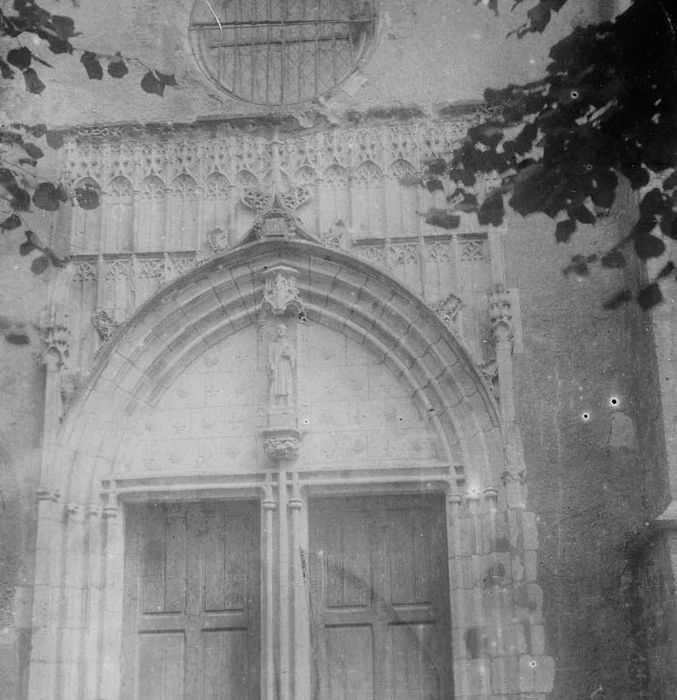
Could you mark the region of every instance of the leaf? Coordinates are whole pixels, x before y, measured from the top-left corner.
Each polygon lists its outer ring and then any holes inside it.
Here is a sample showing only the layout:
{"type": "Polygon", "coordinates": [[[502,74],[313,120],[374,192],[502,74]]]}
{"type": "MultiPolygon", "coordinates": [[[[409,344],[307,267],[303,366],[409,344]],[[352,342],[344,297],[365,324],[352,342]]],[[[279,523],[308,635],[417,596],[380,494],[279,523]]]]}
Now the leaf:
{"type": "Polygon", "coordinates": [[[440,180],[436,178],[433,178],[426,180],[425,185],[428,191],[432,193],[436,191],[443,190],[444,186],[440,180]]]}
{"type": "Polygon", "coordinates": [[[76,188],[74,193],[79,207],[85,210],[91,210],[97,208],[99,204],[99,190],[91,185],[84,185],[86,186],[76,188]]]}
{"type": "Polygon", "coordinates": [[[17,186],[11,190],[12,197],[10,201],[10,206],[14,209],[20,211],[30,211],[30,203],[31,199],[29,193],[24,189],[17,186]]]}
{"type": "Polygon", "coordinates": [[[42,255],[32,260],[31,265],[31,270],[34,274],[38,275],[43,273],[49,266],[49,260],[46,255],[42,255]]]}
{"type": "Polygon", "coordinates": [[[33,68],[27,68],[23,73],[26,89],[33,94],[41,94],[44,90],[46,86],[42,82],[33,68]]]}
{"type": "Polygon", "coordinates": [[[674,171],[663,183],[663,189],[671,189],[677,187],[677,171],[674,171]]]}
{"type": "Polygon", "coordinates": [[[26,69],[31,65],[32,53],[27,47],[21,47],[19,48],[11,49],[7,54],[7,62],[18,69],[22,71],[26,69]]]}
{"type": "Polygon", "coordinates": [[[44,124],[36,124],[38,125],[29,126],[28,129],[29,133],[36,138],[40,138],[45,135],[47,129],[44,124]]]}
{"type": "Polygon", "coordinates": [[[603,303],[603,308],[609,310],[614,310],[627,303],[632,300],[632,293],[627,289],[617,293],[603,303]]]}
{"type": "Polygon", "coordinates": [[[57,211],[60,206],[60,200],[58,195],[57,188],[52,182],[43,182],[38,184],[33,195],[33,203],[39,208],[48,211],[57,211]]]}
{"type": "Polygon", "coordinates": [[[51,20],[52,25],[56,33],[61,39],[66,40],[72,37],[76,36],[75,28],[73,19],[67,16],[52,15],[51,20]]]}
{"type": "Polygon", "coordinates": [[[607,210],[612,207],[615,197],[615,189],[598,188],[592,189],[591,196],[591,200],[595,206],[601,209],[607,210]]]}
{"type": "Polygon", "coordinates": [[[638,304],[642,310],[646,311],[652,308],[658,304],[663,300],[663,295],[657,282],[654,282],[640,289],[637,299],[638,304]]]}
{"type": "Polygon", "coordinates": [[[668,261],[658,273],[656,279],[660,279],[668,276],[677,269],[673,261],[668,261]]]}
{"type": "Polygon", "coordinates": [[[488,225],[498,226],[502,223],[505,213],[502,193],[498,193],[489,196],[484,200],[477,211],[478,223],[483,226],[488,225]]]}
{"type": "Polygon", "coordinates": [[[28,142],[30,143],[24,143],[23,147],[25,151],[32,159],[37,160],[43,157],[44,155],[43,151],[35,144],[28,142]]]}
{"type": "Polygon", "coordinates": [[[5,60],[0,58],[0,74],[3,79],[12,79],[14,76],[14,72],[9,65],[5,60]]]}
{"type": "Polygon", "coordinates": [[[677,215],[673,220],[670,227],[669,233],[665,233],[672,239],[677,241],[677,215]]]}
{"type": "Polygon", "coordinates": [[[626,264],[626,260],[622,252],[617,249],[615,249],[608,252],[600,259],[601,265],[607,268],[614,269],[623,268],[626,264]]]}
{"type": "Polygon", "coordinates": [[[84,51],[80,60],[84,66],[89,79],[101,80],[103,77],[103,69],[97,55],[90,51],[84,51]]]}
{"type": "Polygon", "coordinates": [[[655,214],[659,212],[664,205],[666,198],[664,194],[657,188],[654,188],[645,194],[639,205],[640,210],[642,213],[655,214]]]}
{"type": "Polygon", "coordinates": [[[444,173],[447,166],[445,160],[441,158],[438,158],[431,161],[427,164],[427,169],[431,174],[436,175],[440,175],[444,173]]]}
{"type": "Polygon", "coordinates": [[[430,225],[446,229],[453,229],[457,228],[460,222],[460,217],[452,213],[445,209],[429,209],[425,215],[425,222],[430,225]]]}
{"type": "Polygon", "coordinates": [[[111,61],[108,65],[107,70],[110,76],[114,78],[122,78],[129,72],[126,64],[122,58],[111,61]]]}
{"type": "Polygon", "coordinates": [[[27,240],[33,244],[38,250],[43,250],[44,245],[39,236],[32,231],[28,229],[25,233],[27,240]]]}
{"type": "Polygon", "coordinates": [[[597,221],[595,216],[584,204],[581,204],[570,207],[568,210],[569,216],[584,224],[593,224],[597,221]]]}
{"type": "Polygon", "coordinates": [[[17,186],[16,179],[14,173],[10,170],[6,168],[0,168],[0,186],[2,186],[9,189],[17,186]]]}
{"type": "Polygon", "coordinates": [[[556,241],[565,243],[569,241],[576,229],[576,221],[573,219],[568,219],[561,221],[556,225],[555,236],[556,241]]]}
{"type": "Polygon", "coordinates": [[[635,251],[638,257],[644,260],[662,255],[665,250],[665,243],[659,238],[650,234],[637,237],[635,237],[634,244],[635,251]]]}
{"type": "Polygon", "coordinates": [[[21,218],[17,214],[13,213],[3,221],[0,224],[0,230],[7,231],[13,230],[21,226],[21,218]]]}
{"type": "Polygon", "coordinates": [[[36,250],[36,246],[28,239],[20,244],[19,248],[19,252],[21,256],[25,256],[36,250]]]}
{"type": "Polygon", "coordinates": [[[148,71],[143,77],[140,84],[144,91],[151,94],[156,94],[162,97],[164,95],[165,83],[159,79],[156,73],[152,71],[148,71]]]}
{"type": "Polygon", "coordinates": [[[62,147],[64,143],[64,138],[62,132],[51,130],[46,132],[46,141],[49,146],[53,149],[58,149],[62,147]]]}
{"type": "Polygon", "coordinates": [[[73,54],[73,47],[69,40],[50,33],[38,33],[48,44],[50,51],[56,55],[66,53],[73,54]]]}
{"type": "Polygon", "coordinates": [[[544,4],[546,3],[539,3],[527,12],[528,22],[528,31],[542,33],[549,22],[551,17],[551,10],[544,4]]]}

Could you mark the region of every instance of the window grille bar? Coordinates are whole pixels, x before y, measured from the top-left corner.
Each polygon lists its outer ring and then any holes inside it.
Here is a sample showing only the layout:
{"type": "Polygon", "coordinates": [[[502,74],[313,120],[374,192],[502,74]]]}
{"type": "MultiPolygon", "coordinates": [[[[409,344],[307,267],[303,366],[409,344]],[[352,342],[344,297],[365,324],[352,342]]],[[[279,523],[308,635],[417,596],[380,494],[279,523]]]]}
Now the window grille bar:
{"type": "MultiPolygon", "coordinates": [[[[254,102],[257,78],[256,69],[256,56],[257,52],[256,49],[250,49],[250,58],[251,84],[250,99],[254,102]]],[[[253,0],[253,14],[256,19],[258,16],[257,0],[253,0]]],[[[258,29],[252,29],[257,33],[254,35],[258,35],[258,29]]],[[[252,44],[247,44],[247,46],[252,46],[252,44]]]]}
{"type": "MultiPolygon", "coordinates": [[[[315,27],[315,33],[314,66],[314,93],[315,95],[319,94],[319,23],[315,27]]],[[[318,17],[320,17],[322,12],[322,0],[318,0],[318,17]]]]}
{"type": "MultiPolygon", "coordinates": [[[[268,42],[266,60],[266,87],[265,91],[266,97],[266,102],[270,103],[270,84],[271,62],[271,26],[267,24],[267,38],[268,42]]],[[[272,9],[271,4],[272,0],[268,0],[267,5],[267,11],[268,17],[272,17],[272,9]]]]}
{"type": "MultiPolygon", "coordinates": [[[[208,44],[209,48],[231,48],[238,47],[261,46],[268,44],[273,45],[288,45],[288,41],[284,40],[262,40],[243,43],[225,43],[217,41],[213,41],[208,44]]],[[[301,39],[295,39],[294,43],[334,42],[338,40],[346,42],[349,41],[349,35],[336,35],[313,38],[301,39]]]]}
{"type": "Polygon", "coordinates": [[[366,20],[360,19],[348,19],[334,19],[286,20],[273,20],[257,21],[251,20],[236,22],[222,22],[220,24],[213,22],[194,22],[190,27],[191,31],[202,29],[210,29],[229,28],[258,27],[263,26],[272,27],[277,26],[288,27],[300,25],[348,24],[364,24],[366,20]]]}
{"type": "MultiPolygon", "coordinates": [[[[280,70],[281,76],[280,83],[281,87],[280,94],[280,104],[285,104],[285,91],[286,69],[287,50],[286,43],[286,34],[283,28],[281,35],[281,47],[280,70]]],[[[282,14],[285,27],[287,26],[288,10],[287,0],[282,0],[282,14]]]]}

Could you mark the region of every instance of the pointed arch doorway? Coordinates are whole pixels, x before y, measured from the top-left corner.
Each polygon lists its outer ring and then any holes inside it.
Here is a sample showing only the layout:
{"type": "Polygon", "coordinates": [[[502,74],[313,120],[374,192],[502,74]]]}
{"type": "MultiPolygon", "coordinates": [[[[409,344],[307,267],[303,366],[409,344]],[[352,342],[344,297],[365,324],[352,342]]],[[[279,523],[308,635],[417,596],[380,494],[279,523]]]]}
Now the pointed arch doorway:
{"type": "Polygon", "coordinates": [[[179,279],[143,307],[106,350],[64,424],[41,490],[30,700],[95,697],[107,700],[254,697],[268,700],[356,698],[461,698],[483,693],[489,698],[521,693],[518,669],[526,652],[515,642],[524,626],[514,609],[515,591],[536,594],[513,576],[510,560],[535,539],[514,482],[503,480],[504,448],[495,405],[464,349],[427,307],[394,280],[350,256],[305,240],[266,240],[248,243],[179,279]],[[510,551],[511,527],[519,532],[510,551]]]}

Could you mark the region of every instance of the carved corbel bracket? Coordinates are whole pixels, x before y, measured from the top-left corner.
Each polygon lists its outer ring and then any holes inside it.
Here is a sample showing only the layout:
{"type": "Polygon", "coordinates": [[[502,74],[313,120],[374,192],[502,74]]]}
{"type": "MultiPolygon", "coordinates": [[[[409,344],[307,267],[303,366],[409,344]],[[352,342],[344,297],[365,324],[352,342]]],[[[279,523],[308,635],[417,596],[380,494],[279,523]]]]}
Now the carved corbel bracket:
{"type": "Polygon", "coordinates": [[[69,354],[69,331],[65,326],[58,324],[51,324],[43,328],[43,347],[42,360],[49,369],[63,369],[67,367],[69,354]]]}
{"type": "Polygon", "coordinates": [[[301,435],[300,431],[293,429],[269,429],[263,432],[263,449],[270,461],[276,466],[283,462],[289,462],[297,459],[300,453],[301,441],[301,435]]]}
{"type": "Polygon", "coordinates": [[[261,306],[262,310],[269,311],[275,316],[282,316],[289,310],[294,314],[300,313],[303,309],[296,280],[298,274],[297,270],[282,265],[269,268],[263,273],[264,283],[263,301],[261,306]]]}
{"type": "Polygon", "coordinates": [[[497,285],[489,294],[488,305],[488,317],[493,340],[496,345],[502,342],[512,344],[514,336],[513,320],[512,315],[512,304],[510,292],[501,285],[497,285]]]}

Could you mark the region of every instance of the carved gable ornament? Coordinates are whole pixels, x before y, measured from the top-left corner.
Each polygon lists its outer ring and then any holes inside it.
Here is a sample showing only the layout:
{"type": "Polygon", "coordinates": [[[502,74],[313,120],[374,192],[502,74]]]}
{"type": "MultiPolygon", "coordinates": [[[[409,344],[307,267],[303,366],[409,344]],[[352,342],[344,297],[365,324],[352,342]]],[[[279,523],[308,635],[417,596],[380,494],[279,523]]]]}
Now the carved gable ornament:
{"type": "Polygon", "coordinates": [[[264,271],[264,287],[262,309],[270,311],[275,317],[285,314],[288,309],[294,314],[298,313],[302,310],[302,306],[296,281],[297,271],[290,267],[279,265],[264,271]]]}

